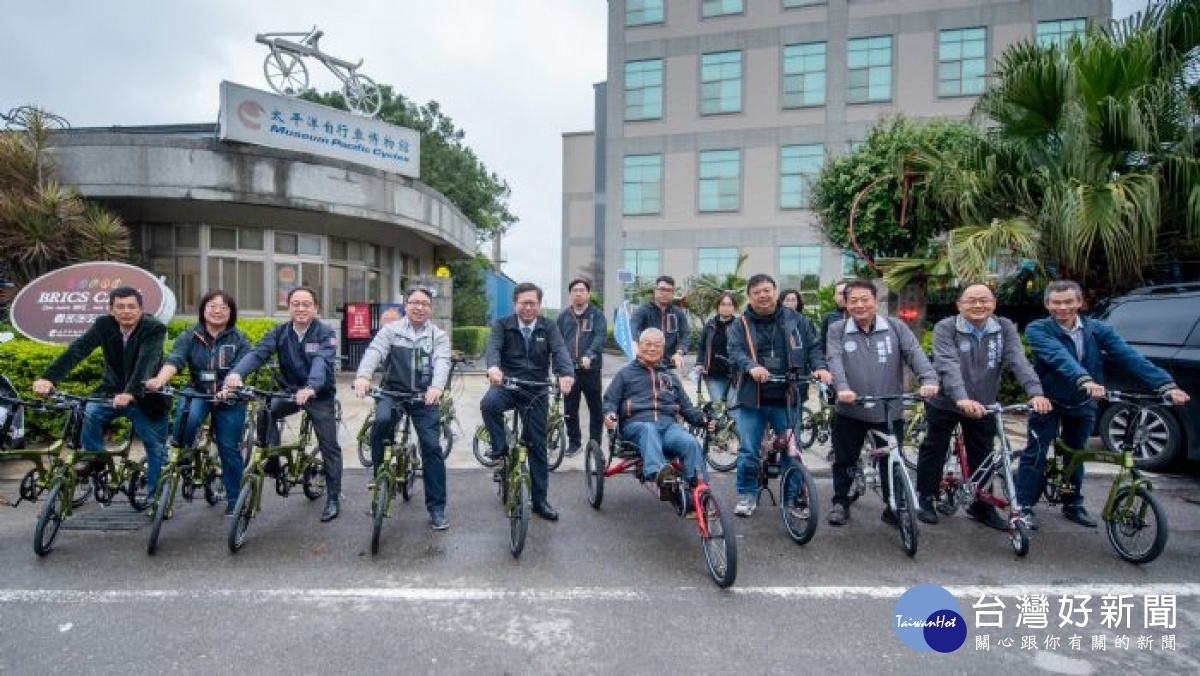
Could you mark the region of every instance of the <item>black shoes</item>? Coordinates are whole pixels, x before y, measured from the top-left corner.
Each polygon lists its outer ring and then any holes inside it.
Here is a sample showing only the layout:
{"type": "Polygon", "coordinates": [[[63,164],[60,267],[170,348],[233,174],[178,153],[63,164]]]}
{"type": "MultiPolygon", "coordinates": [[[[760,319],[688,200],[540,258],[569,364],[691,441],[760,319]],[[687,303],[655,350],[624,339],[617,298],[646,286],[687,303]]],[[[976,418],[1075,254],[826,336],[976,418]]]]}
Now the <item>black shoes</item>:
{"type": "Polygon", "coordinates": [[[484,455],[487,459],[494,462],[498,462],[507,456],[507,449],[498,449],[492,448],[484,455]]]}
{"type": "Polygon", "coordinates": [[[338,517],[340,513],[340,504],[338,499],[334,498],[330,498],[327,502],[320,518],[320,522],[329,522],[338,517]]]}
{"type": "Polygon", "coordinates": [[[885,507],[881,514],[880,520],[884,523],[893,526],[897,526],[899,523],[899,519],[890,507],[885,507]]]}
{"type": "Polygon", "coordinates": [[[1091,517],[1083,506],[1065,506],[1062,511],[1064,518],[1082,526],[1090,528],[1094,528],[1098,525],[1096,520],[1091,517]]]}
{"type": "Polygon", "coordinates": [[[968,515],[982,524],[991,528],[999,530],[1008,530],[1008,521],[1002,517],[991,504],[981,501],[974,501],[967,510],[968,515]]]}
{"type": "Polygon", "coordinates": [[[932,498],[922,496],[919,499],[917,517],[922,523],[931,524],[936,524],[940,521],[932,498]]]}
{"type": "Polygon", "coordinates": [[[572,457],[578,454],[582,449],[581,445],[579,441],[573,441],[575,442],[570,442],[565,450],[566,457],[572,457]]]}
{"type": "Polygon", "coordinates": [[[549,521],[557,521],[559,517],[558,512],[544,499],[540,501],[533,501],[532,508],[533,513],[549,521]]]}

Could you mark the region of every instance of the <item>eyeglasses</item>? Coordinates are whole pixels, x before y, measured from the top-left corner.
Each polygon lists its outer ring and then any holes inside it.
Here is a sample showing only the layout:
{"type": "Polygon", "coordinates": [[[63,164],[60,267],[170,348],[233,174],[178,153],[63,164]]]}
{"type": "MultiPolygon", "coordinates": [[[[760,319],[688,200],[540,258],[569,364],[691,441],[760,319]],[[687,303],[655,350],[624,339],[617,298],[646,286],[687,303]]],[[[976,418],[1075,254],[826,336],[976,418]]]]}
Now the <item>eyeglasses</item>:
{"type": "Polygon", "coordinates": [[[315,306],[315,303],[308,301],[293,301],[289,303],[290,308],[291,307],[300,309],[311,308],[315,306]]]}
{"type": "Polygon", "coordinates": [[[674,288],[672,287],[656,287],[656,291],[672,293],[674,292],[674,288]]]}
{"type": "Polygon", "coordinates": [[[994,303],[994,299],[982,298],[965,298],[958,302],[965,306],[986,306],[994,303]]]}
{"type": "Polygon", "coordinates": [[[406,304],[413,307],[431,307],[432,303],[428,301],[418,300],[409,300],[406,304]]]}

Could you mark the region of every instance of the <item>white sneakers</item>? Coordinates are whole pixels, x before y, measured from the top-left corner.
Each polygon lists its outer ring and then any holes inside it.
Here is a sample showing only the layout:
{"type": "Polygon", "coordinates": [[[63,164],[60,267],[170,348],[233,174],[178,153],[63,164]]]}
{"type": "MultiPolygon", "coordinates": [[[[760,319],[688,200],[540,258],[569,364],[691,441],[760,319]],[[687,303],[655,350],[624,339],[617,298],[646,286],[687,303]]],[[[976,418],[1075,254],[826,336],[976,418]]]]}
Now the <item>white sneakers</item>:
{"type": "Polygon", "coordinates": [[[757,508],[757,497],[753,495],[739,495],[734,511],[734,515],[741,517],[750,517],[757,508]]]}

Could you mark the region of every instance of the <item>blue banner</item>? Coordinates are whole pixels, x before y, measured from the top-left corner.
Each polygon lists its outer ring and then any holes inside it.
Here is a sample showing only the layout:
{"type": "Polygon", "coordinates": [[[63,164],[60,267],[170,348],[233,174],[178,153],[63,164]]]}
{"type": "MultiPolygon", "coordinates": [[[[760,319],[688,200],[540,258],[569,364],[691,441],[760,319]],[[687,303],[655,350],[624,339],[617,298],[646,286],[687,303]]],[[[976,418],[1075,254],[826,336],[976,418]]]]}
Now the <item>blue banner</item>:
{"type": "Polygon", "coordinates": [[[623,301],[621,305],[614,311],[614,340],[629,359],[635,359],[634,343],[631,331],[631,326],[630,305],[628,301],[623,301]]]}

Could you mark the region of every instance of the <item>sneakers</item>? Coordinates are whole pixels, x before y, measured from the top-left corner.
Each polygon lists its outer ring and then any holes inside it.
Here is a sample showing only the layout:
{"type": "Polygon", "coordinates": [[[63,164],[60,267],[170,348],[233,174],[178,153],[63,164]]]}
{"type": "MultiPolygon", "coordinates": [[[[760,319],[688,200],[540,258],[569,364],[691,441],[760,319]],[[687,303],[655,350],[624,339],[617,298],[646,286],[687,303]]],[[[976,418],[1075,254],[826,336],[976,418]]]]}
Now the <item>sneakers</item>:
{"type": "Polygon", "coordinates": [[[735,515],[745,518],[751,516],[757,508],[757,497],[753,495],[739,495],[734,511],[735,515]]]}
{"type": "Polygon", "coordinates": [[[885,507],[881,514],[880,520],[887,525],[896,526],[899,524],[899,519],[890,507],[885,507]]]}
{"type": "Polygon", "coordinates": [[[1008,524],[1006,520],[998,514],[995,508],[991,505],[985,502],[979,501],[974,501],[967,510],[968,515],[988,527],[999,530],[1008,530],[1008,524]]]}
{"type": "Polygon", "coordinates": [[[507,449],[500,450],[493,448],[484,454],[488,461],[497,462],[501,459],[507,456],[507,449]]]}
{"type": "Polygon", "coordinates": [[[1031,507],[1023,507],[1021,511],[1022,515],[1022,519],[1030,530],[1037,530],[1038,528],[1034,514],[1034,513],[1031,507]]]}
{"type": "Polygon", "coordinates": [[[444,508],[434,508],[430,510],[430,524],[432,529],[438,531],[447,530],[449,527],[449,523],[444,508]]]}
{"type": "Polygon", "coordinates": [[[931,524],[936,524],[940,521],[937,512],[934,506],[933,498],[923,496],[919,498],[917,517],[922,523],[931,524]]]}
{"type": "Polygon", "coordinates": [[[340,514],[340,501],[336,498],[329,498],[320,517],[321,522],[326,523],[336,519],[340,514]]]}
{"type": "Polygon", "coordinates": [[[1089,515],[1086,509],[1081,505],[1076,506],[1064,506],[1062,511],[1064,518],[1075,523],[1085,527],[1092,528],[1097,527],[1097,521],[1089,515]]]}
{"type": "Polygon", "coordinates": [[[671,500],[674,495],[674,490],[678,475],[673,467],[669,464],[664,466],[658,471],[655,481],[659,491],[660,500],[666,501],[671,500]]]}
{"type": "Polygon", "coordinates": [[[839,503],[834,503],[827,517],[827,522],[833,526],[841,526],[847,523],[849,516],[849,512],[848,507],[839,503]]]}
{"type": "Polygon", "coordinates": [[[236,501],[232,502],[227,502],[224,511],[224,515],[227,517],[231,517],[235,515],[236,501]]]}
{"type": "Polygon", "coordinates": [[[570,442],[565,450],[566,457],[573,457],[579,453],[582,447],[579,441],[570,442]]]}

